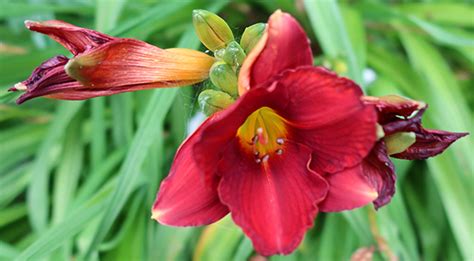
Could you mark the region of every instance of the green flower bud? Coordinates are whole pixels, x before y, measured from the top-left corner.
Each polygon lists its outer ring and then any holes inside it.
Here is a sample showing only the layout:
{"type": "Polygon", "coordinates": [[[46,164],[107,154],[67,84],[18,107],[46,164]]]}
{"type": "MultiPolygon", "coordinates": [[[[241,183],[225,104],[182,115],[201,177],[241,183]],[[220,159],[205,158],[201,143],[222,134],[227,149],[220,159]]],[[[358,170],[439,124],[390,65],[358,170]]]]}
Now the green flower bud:
{"type": "Polygon", "coordinates": [[[414,132],[399,132],[385,137],[384,140],[386,144],[387,150],[388,155],[391,155],[403,152],[416,142],[416,136],[414,132]]]}
{"type": "Polygon", "coordinates": [[[234,70],[242,65],[244,59],[245,59],[246,55],[244,51],[237,42],[233,41],[229,43],[225,49],[222,49],[215,52],[215,57],[223,60],[234,68],[234,70]]]}
{"type": "Polygon", "coordinates": [[[212,83],[220,89],[234,97],[238,96],[237,80],[237,76],[230,65],[222,61],[214,63],[210,70],[210,79],[212,83]]]}
{"type": "Polygon", "coordinates": [[[215,14],[211,12],[204,10],[193,10],[193,24],[198,37],[203,44],[210,50],[214,52],[219,49],[224,48],[230,42],[234,40],[233,34],[230,28],[227,24],[222,18],[215,14]]]}
{"type": "Polygon", "coordinates": [[[333,66],[333,70],[338,74],[344,74],[348,72],[348,67],[346,62],[342,60],[338,59],[334,61],[333,66]]]}
{"type": "Polygon", "coordinates": [[[241,39],[240,44],[244,51],[248,54],[254,47],[260,39],[265,31],[266,25],[265,23],[258,23],[248,27],[245,29],[241,39]]]}
{"type": "Polygon", "coordinates": [[[207,89],[200,93],[198,100],[200,106],[203,112],[208,116],[213,114],[230,106],[235,100],[228,94],[224,92],[210,89],[207,89]]]}

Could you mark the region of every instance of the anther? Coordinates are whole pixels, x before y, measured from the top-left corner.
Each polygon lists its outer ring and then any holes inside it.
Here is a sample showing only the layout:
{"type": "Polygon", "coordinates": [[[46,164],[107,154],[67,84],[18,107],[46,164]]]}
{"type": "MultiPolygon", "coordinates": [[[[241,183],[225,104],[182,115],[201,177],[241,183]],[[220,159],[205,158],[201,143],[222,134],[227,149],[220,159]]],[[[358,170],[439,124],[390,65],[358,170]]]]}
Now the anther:
{"type": "Polygon", "coordinates": [[[261,163],[261,159],[259,158],[258,158],[254,161],[257,163],[261,163]]]}
{"type": "Polygon", "coordinates": [[[268,155],[270,154],[267,154],[262,157],[262,162],[267,162],[270,156],[268,155]]]}
{"type": "Polygon", "coordinates": [[[278,149],[276,152],[277,155],[282,155],[283,154],[283,150],[282,149],[278,149]]]}
{"type": "Polygon", "coordinates": [[[259,152],[258,151],[254,151],[254,155],[257,156],[259,155],[259,152]]]}
{"type": "Polygon", "coordinates": [[[284,139],[282,138],[277,138],[276,141],[277,144],[282,145],[284,144],[284,139]]]}

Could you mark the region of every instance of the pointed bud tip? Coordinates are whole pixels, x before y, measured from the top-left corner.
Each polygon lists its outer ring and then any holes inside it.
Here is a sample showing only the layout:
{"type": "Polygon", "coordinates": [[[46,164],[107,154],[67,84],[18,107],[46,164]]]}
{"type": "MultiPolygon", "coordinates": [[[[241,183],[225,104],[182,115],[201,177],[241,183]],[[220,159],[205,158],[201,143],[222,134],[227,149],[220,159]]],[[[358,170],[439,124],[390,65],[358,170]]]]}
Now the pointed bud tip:
{"type": "Polygon", "coordinates": [[[39,24],[39,22],[30,20],[26,20],[25,19],[24,24],[27,29],[28,29],[32,28],[30,27],[36,24],[39,24]]]}
{"type": "Polygon", "coordinates": [[[224,20],[216,14],[205,10],[197,9],[192,11],[193,24],[196,32],[200,40],[207,48],[213,52],[226,46],[226,44],[233,40],[234,40],[233,34],[230,28],[224,20]]]}
{"type": "Polygon", "coordinates": [[[240,44],[241,46],[247,54],[251,51],[260,39],[265,31],[266,27],[267,24],[263,23],[257,23],[246,28],[241,38],[240,44]]]}
{"type": "Polygon", "coordinates": [[[208,11],[201,9],[194,9],[192,12],[192,17],[195,18],[201,18],[209,13],[208,11]]]}
{"type": "Polygon", "coordinates": [[[11,92],[20,91],[25,91],[27,90],[27,86],[24,84],[22,83],[24,82],[20,82],[13,85],[15,86],[10,88],[7,90],[11,92]]]}

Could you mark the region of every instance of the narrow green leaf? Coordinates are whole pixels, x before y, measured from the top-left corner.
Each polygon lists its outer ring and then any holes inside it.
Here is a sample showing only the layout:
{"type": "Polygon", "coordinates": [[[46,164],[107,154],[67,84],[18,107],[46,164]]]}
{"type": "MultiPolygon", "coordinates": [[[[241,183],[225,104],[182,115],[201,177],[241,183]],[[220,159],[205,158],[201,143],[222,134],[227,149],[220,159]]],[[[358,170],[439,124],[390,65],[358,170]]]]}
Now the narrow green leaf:
{"type": "Polygon", "coordinates": [[[19,251],[14,247],[2,241],[0,241],[0,260],[11,260],[20,253],[19,252],[19,251]]]}
{"type": "Polygon", "coordinates": [[[360,85],[364,85],[362,78],[362,72],[364,68],[360,66],[360,61],[358,61],[345,26],[337,1],[331,0],[324,1],[312,0],[305,0],[304,3],[308,15],[319,42],[325,54],[332,58],[338,58],[347,60],[348,72],[348,76],[360,85]]]}
{"type": "Polygon", "coordinates": [[[92,14],[93,10],[91,6],[80,4],[82,5],[76,4],[59,5],[57,4],[47,4],[43,3],[39,4],[28,3],[24,3],[8,1],[7,2],[3,1],[2,3],[2,7],[0,10],[0,19],[22,16],[30,16],[34,15],[54,12],[57,13],[61,13],[78,14],[87,15],[92,14]]]}
{"type": "Polygon", "coordinates": [[[432,37],[439,43],[444,44],[455,46],[466,47],[474,47],[474,39],[469,37],[451,32],[440,27],[413,16],[414,17],[408,17],[408,19],[428,33],[432,37]]]}
{"type": "Polygon", "coordinates": [[[424,20],[448,25],[474,27],[474,19],[471,17],[474,12],[474,7],[472,3],[459,1],[445,2],[432,2],[414,3],[404,3],[397,7],[397,8],[405,13],[416,16],[424,20]]]}
{"type": "Polygon", "coordinates": [[[22,204],[17,204],[4,209],[0,209],[0,228],[17,220],[23,217],[27,214],[27,209],[25,203],[20,203],[22,204]]]}
{"type": "Polygon", "coordinates": [[[51,150],[61,138],[74,115],[79,111],[83,103],[81,102],[71,102],[67,103],[63,102],[58,105],[57,113],[50,126],[49,131],[36,155],[36,158],[30,171],[34,174],[27,190],[27,201],[30,221],[34,230],[38,232],[45,230],[48,222],[49,202],[48,197],[49,177],[51,166],[51,150]]]}
{"type": "Polygon", "coordinates": [[[74,205],[63,222],[48,229],[41,233],[38,238],[16,257],[15,260],[37,260],[51,252],[63,244],[65,240],[69,239],[84,229],[85,226],[90,223],[93,218],[100,214],[110,198],[113,188],[117,186],[116,179],[112,179],[91,197],[85,202],[79,205],[74,205]]]}
{"type": "Polygon", "coordinates": [[[234,252],[238,247],[243,236],[241,229],[236,226],[229,215],[216,223],[209,226],[207,226],[201,235],[194,251],[193,260],[199,261],[212,260],[231,260],[234,252]]]}
{"type": "Polygon", "coordinates": [[[106,148],[106,131],[104,114],[105,104],[105,97],[98,97],[90,101],[91,109],[92,113],[91,117],[92,123],[92,133],[93,133],[91,141],[91,159],[92,169],[96,170],[97,166],[99,166],[105,156],[106,148]]]}

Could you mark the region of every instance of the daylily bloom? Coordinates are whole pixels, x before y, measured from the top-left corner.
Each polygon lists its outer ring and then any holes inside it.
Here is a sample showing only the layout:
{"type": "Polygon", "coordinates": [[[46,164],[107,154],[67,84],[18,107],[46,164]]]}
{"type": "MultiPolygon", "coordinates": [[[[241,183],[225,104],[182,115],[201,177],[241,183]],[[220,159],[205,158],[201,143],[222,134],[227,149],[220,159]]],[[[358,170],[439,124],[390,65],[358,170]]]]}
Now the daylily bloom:
{"type": "Polygon", "coordinates": [[[368,154],[376,141],[376,112],[372,105],[363,104],[361,89],[351,80],[340,77],[324,69],[311,66],[313,59],[307,36],[294,18],[287,14],[278,11],[270,17],[266,31],[245,60],[239,74],[239,88],[240,96],[235,103],[208,118],[181,146],[177,152],[168,177],[162,183],[152,210],[154,219],[163,224],[177,226],[193,226],[213,223],[230,212],[233,219],[251,239],[257,252],[264,255],[288,254],[298,246],[306,230],[311,227],[318,212],[318,205],[328,193],[328,184],[320,174],[337,172],[358,165],[368,154]]]}
{"type": "Polygon", "coordinates": [[[192,84],[205,80],[208,76],[209,69],[214,62],[214,58],[203,53],[194,50],[177,48],[169,49],[162,49],[138,40],[112,37],[93,30],[82,28],[60,21],[53,20],[42,22],[25,21],[25,25],[30,30],[46,34],[69,50],[75,57],[70,58],[60,55],[46,61],[36,68],[28,79],[15,85],[10,91],[26,91],[16,102],[20,104],[25,101],[36,97],[43,96],[50,98],[70,100],[79,100],[125,92],[161,87],[167,87],[180,86],[192,84]]]}
{"type": "Polygon", "coordinates": [[[324,176],[328,182],[331,188],[326,198],[320,205],[321,211],[332,212],[351,209],[363,206],[373,201],[375,208],[379,208],[389,203],[395,191],[396,176],[394,166],[389,156],[402,159],[425,159],[442,153],[447,147],[458,139],[469,134],[426,129],[422,127],[421,118],[428,105],[424,103],[393,95],[379,97],[366,96],[363,98],[366,105],[375,105],[378,115],[378,123],[382,126],[384,138],[380,139],[369,154],[360,165],[342,171],[338,173],[324,176]]]}

